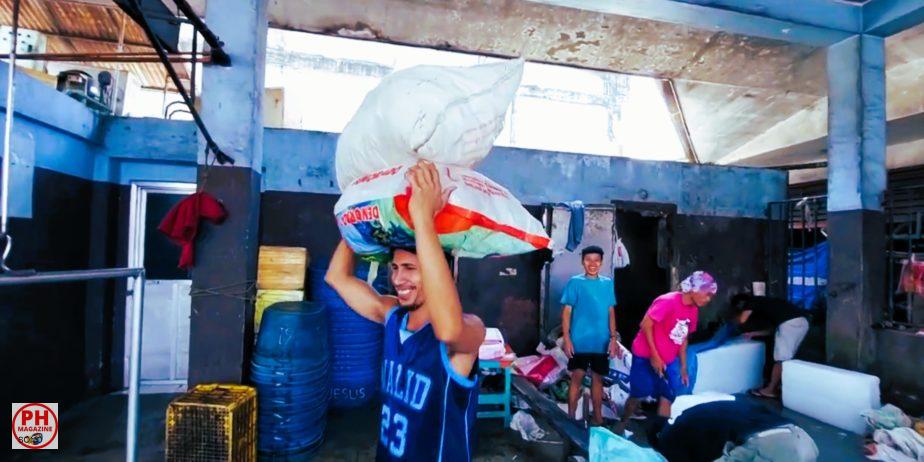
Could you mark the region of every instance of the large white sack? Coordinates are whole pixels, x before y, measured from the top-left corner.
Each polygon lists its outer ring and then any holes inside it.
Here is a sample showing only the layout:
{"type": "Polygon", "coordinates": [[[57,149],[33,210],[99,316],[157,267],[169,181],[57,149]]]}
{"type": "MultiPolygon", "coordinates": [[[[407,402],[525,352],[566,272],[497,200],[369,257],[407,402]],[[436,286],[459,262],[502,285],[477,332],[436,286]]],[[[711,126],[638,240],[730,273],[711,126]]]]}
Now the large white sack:
{"type": "Polygon", "coordinates": [[[339,186],[342,191],[359,177],[400,164],[409,164],[420,158],[456,166],[472,167],[486,156],[503,127],[506,111],[513,100],[522,77],[523,59],[466,67],[418,66],[396,72],[385,77],[380,84],[369,93],[338,139],[336,158],[336,170],[339,186]]]}
{"type": "MultiPolygon", "coordinates": [[[[442,187],[451,190],[447,203],[435,218],[435,226],[441,245],[456,256],[478,258],[495,255],[514,255],[550,247],[551,242],[542,224],[528,212],[510,192],[483,175],[467,168],[437,164],[442,187]]],[[[405,174],[410,165],[398,165],[360,178],[345,189],[333,210],[342,236],[349,246],[359,255],[384,259],[392,248],[414,247],[416,241],[409,211],[410,186],[405,174]]]]}

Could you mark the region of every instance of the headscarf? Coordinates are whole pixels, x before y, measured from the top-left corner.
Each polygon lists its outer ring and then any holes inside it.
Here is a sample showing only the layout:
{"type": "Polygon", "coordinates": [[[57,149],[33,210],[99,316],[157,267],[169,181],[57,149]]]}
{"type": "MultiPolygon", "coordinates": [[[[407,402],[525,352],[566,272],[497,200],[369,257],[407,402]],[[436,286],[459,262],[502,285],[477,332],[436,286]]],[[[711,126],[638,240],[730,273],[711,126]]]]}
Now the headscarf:
{"type": "Polygon", "coordinates": [[[683,293],[700,292],[715,294],[718,288],[716,281],[710,274],[704,271],[696,271],[681,282],[681,289],[683,293]]]}

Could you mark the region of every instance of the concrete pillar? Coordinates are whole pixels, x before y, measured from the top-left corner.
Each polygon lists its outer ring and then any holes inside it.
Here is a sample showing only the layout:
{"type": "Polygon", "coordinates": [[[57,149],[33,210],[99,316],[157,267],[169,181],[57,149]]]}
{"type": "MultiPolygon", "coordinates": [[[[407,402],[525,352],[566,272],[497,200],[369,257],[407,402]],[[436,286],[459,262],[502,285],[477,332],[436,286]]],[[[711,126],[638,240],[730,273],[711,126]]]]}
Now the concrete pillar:
{"type": "Polygon", "coordinates": [[[827,55],[827,73],[829,89],[828,141],[828,225],[830,251],[826,337],[827,361],[833,365],[858,370],[869,370],[875,359],[875,341],[871,325],[881,318],[885,301],[885,241],[882,199],[886,186],[886,132],[884,40],[878,37],[857,35],[829,47],[827,55]]]}
{"type": "Polygon", "coordinates": [[[223,42],[232,63],[230,67],[206,66],[203,71],[201,114],[219,148],[235,160],[234,166],[213,166],[205,179],[205,143],[200,138],[199,155],[199,184],[223,203],[228,213],[228,219],[219,226],[205,225],[196,247],[196,264],[192,272],[193,290],[210,289],[221,291],[230,295],[198,295],[193,297],[190,332],[189,385],[211,382],[238,383],[245,379],[253,338],[253,302],[246,299],[254,293],[243,293],[256,278],[259,223],[263,136],[262,104],[268,19],[266,13],[267,0],[207,1],[205,22],[223,42]]]}

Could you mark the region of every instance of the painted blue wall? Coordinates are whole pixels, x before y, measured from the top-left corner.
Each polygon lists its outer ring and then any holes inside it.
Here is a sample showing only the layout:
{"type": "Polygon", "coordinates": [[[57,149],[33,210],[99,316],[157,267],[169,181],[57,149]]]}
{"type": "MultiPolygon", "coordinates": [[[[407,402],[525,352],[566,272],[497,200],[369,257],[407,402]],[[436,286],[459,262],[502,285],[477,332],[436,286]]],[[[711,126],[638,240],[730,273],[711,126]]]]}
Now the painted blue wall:
{"type": "MultiPolygon", "coordinates": [[[[612,200],[646,201],[677,204],[679,213],[700,215],[763,218],[768,202],[785,199],[787,180],[786,173],[773,170],[662,162],[502,147],[496,147],[477,170],[508,188],[524,203],[533,204],[579,199],[589,203],[606,203],[612,200]]],[[[331,133],[267,128],[264,139],[264,190],[339,194],[335,179],[334,158],[337,135],[331,133]]]]}
{"type": "MultiPolygon", "coordinates": [[[[32,218],[32,189],[34,168],[43,168],[83,178],[91,178],[99,146],[97,142],[99,121],[95,113],[83,105],[26,74],[19,72],[14,77],[15,96],[10,179],[10,217],[32,218]]],[[[0,62],[0,113],[5,118],[6,110],[6,96],[8,64],[0,62]]],[[[0,130],[0,142],[5,134],[0,130]]]]}
{"type": "MultiPolygon", "coordinates": [[[[680,213],[701,215],[764,218],[767,203],[785,199],[787,177],[785,173],[773,170],[661,162],[502,147],[495,148],[478,170],[508,188],[523,202],[533,204],[579,199],[589,203],[617,200],[646,201],[676,204],[680,213]]],[[[333,163],[338,134],[285,129],[266,129],[264,137],[263,190],[338,194],[333,163]]],[[[106,123],[105,153],[109,158],[125,162],[167,160],[177,167],[172,170],[158,170],[162,180],[181,181],[184,173],[176,169],[185,164],[194,169],[196,156],[196,135],[192,123],[149,119],[129,119],[119,118],[106,123]]],[[[140,165],[131,176],[123,171],[117,175],[110,174],[107,181],[125,183],[139,179],[140,165]]],[[[194,170],[184,174],[194,179],[194,170]]]]}
{"type": "MultiPolygon", "coordinates": [[[[21,71],[15,75],[15,97],[11,165],[10,216],[16,218],[31,218],[33,210],[33,180],[35,168],[46,169],[84,179],[127,185],[133,181],[171,181],[194,182],[196,178],[195,154],[198,141],[195,127],[191,123],[149,119],[130,119],[99,116],[84,105],[21,71]]],[[[0,114],[5,115],[8,64],[0,62],[0,114]]],[[[0,129],[0,143],[4,135],[0,129]]]]}

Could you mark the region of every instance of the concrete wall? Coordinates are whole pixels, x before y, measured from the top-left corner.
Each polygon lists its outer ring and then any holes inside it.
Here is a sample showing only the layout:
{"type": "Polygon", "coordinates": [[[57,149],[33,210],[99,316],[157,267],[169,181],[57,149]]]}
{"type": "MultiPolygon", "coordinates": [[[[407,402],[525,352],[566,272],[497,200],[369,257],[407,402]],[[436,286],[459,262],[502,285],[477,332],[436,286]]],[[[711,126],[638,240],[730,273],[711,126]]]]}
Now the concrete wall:
{"type": "Polygon", "coordinates": [[[910,415],[921,415],[924,411],[924,379],[922,379],[922,362],[924,362],[924,336],[915,335],[913,331],[901,331],[890,329],[876,330],[876,352],[877,360],[874,366],[873,373],[880,377],[883,394],[883,402],[890,402],[897,405],[910,415]]]}
{"type": "MultiPolygon", "coordinates": [[[[533,204],[579,199],[592,204],[619,200],[675,204],[680,214],[734,217],[764,218],[767,202],[786,199],[786,173],[772,170],[650,161],[502,147],[496,147],[477,170],[507,187],[524,203],[533,204]]],[[[338,134],[322,132],[267,128],[264,136],[263,190],[331,194],[339,194],[333,162],[338,134]]],[[[114,118],[103,123],[105,155],[115,161],[164,160],[180,165],[193,165],[196,154],[196,132],[191,122],[114,118]]],[[[124,183],[129,179],[122,175],[118,181],[124,183]]]]}
{"type": "MultiPolygon", "coordinates": [[[[782,172],[771,170],[650,161],[502,147],[496,147],[477,170],[505,186],[524,203],[533,204],[579,199],[589,203],[603,203],[616,200],[675,204],[680,214],[734,217],[764,218],[767,202],[785,199],[786,175],[782,172]]],[[[334,161],[337,134],[281,129],[266,129],[264,150],[264,190],[338,194],[335,178],[334,161]]]]}

